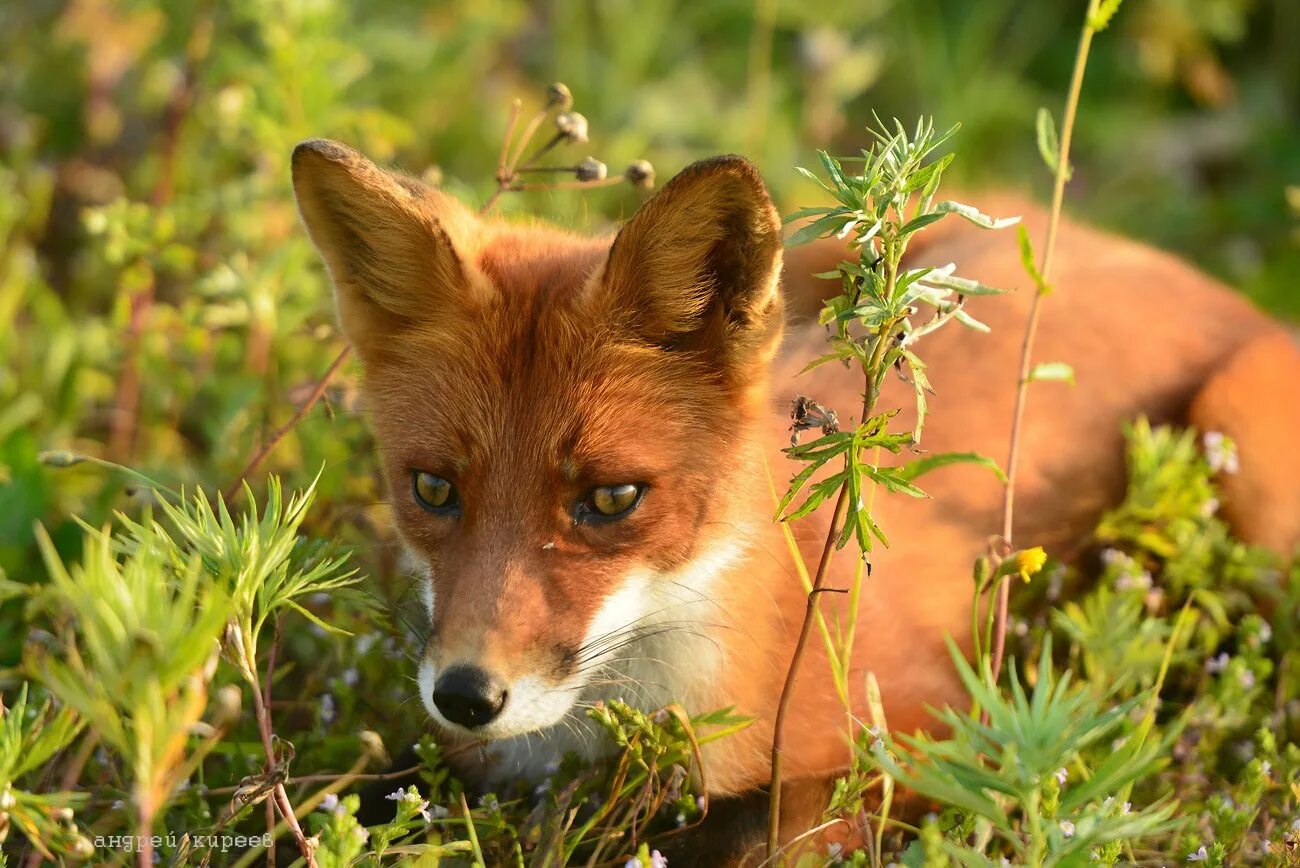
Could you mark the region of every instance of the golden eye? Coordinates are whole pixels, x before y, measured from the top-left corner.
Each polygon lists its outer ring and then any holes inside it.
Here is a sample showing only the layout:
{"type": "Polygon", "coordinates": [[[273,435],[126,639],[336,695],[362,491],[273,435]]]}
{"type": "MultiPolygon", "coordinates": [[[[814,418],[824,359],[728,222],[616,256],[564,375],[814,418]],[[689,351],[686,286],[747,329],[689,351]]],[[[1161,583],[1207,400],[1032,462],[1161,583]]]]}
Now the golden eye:
{"type": "Polygon", "coordinates": [[[431,473],[420,471],[412,471],[412,486],[414,499],[428,511],[441,513],[453,510],[458,506],[458,498],[455,489],[449,481],[431,473]]]}
{"type": "Polygon", "coordinates": [[[588,500],[590,512],[605,518],[619,517],[631,511],[637,504],[644,488],[637,484],[628,483],[619,485],[599,487],[593,490],[588,500]]]}

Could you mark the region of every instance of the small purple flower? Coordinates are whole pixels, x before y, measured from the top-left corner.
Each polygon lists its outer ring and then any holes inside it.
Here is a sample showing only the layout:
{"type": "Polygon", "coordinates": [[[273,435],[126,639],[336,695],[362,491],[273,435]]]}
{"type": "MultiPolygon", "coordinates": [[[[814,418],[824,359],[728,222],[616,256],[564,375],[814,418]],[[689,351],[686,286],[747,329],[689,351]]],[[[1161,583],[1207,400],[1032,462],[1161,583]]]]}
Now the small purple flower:
{"type": "Polygon", "coordinates": [[[1064,786],[1068,780],[1069,775],[1066,768],[1062,767],[1057,770],[1054,774],[1054,776],[1059,786],[1064,786]]]}
{"type": "Polygon", "coordinates": [[[1209,856],[1205,845],[1201,845],[1197,851],[1188,855],[1187,860],[1189,862],[1203,862],[1208,861],[1209,856]]]}
{"type": "Polygon", "coordinates": [[[1210,674],[1221,674],[1227,667],[1231,658],[1225,651],[1205,662],[1205,671],[1210,674]]]}
{"type": "Polygon", "coordinates": [[[1062,820],[1058,823],[1062,833],[1065,838],[1072,838],[1076,831],[1075,824],[1068,820],[1062,820]]]}

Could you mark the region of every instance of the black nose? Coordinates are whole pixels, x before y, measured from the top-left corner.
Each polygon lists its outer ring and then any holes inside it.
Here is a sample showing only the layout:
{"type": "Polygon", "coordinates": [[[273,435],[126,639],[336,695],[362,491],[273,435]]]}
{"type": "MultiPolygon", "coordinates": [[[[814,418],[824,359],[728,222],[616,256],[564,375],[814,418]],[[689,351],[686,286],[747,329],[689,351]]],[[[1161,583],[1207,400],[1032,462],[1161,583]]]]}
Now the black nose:
{"type": "Polygon", "coordinates": [[[488,673],[475,666],[459,665],[446,670],[435,683],[432,699],[439,712],[449,721],[470,729],[487,724],[499,715],[506,701],[507,693],[488,673]]]}

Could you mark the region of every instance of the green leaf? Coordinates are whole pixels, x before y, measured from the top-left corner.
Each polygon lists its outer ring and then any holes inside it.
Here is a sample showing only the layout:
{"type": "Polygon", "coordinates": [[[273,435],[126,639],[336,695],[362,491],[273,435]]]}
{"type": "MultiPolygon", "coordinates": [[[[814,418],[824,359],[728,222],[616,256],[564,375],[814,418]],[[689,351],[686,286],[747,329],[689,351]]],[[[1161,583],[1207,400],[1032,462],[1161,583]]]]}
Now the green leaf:
{"type": "Polygon", "coordinates": [[[1061,362],[1048,362],[1037,364],[1029,374],[1028,381],[1062,381],[1074,384],[1075,380],[1074,369],[1069,364],[1061,362]]]}
{"type": "MultiPolygon", "coordinates": [[[[1058,170],[1060,155],[1060,146],[1054,119],[1050,111],[1045,107],[1040,107],[1036,120],[1036,134],[1038,150],[1048,168],[1054,175],[1058,170]]],[[[1065,177],[1068,181],[1073,171],[1068,165],[1065,170],[1065,177]]]]}
{"type": "Polygon", "coordinates": [[[827,215],[802,226],[788,237],[785,242],[785,247],[795,247],[813,240],[836,232],[853,219],[852,212],[845,209],[835,209],[827,215]]]}
{"type": "Polygon", "coordinates": [[[898,467],[899,475],[906,480],[912,480],[941,467],[956,464],[972,464],[990,469],[1003,483],[1007,482],[1007,477],[994,460],[973,452],[950,452],[927,455],[898,467]]]}
{"type": "Polygon", "coordinates": [[[1027,230],[1022,224],[1018,228],[1017,235],[1022,267],[1034,282],[1040,295],[1049,295],[1053,290],[1037,267],[1030,237],[1027,230]]]}
{"type": "Polygon", "coordinates": [[[1105,29],[1122,4],[1123,0],[1101,0],[1096,12],[1088,18],[1088,27],[1095,32],[1099,32],[1105,29]]]}
{"type": "Polygon", "coordinates": [[[988,229],[1002,229],[1018,223],[1022,219],[1018,216],[1007,218],[994,218],[984,214],[974,207],[953,201],[941,201],[934,206],[937,211],[944,214],[953,213],[980,227],[988,229]]]}

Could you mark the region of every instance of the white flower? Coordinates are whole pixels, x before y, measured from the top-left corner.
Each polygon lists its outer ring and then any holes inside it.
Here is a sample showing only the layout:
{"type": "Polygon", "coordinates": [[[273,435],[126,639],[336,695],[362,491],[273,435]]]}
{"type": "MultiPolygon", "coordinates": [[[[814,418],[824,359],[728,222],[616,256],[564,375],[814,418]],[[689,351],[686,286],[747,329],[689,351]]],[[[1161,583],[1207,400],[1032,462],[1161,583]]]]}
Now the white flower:
{"type": "Polygon", "coordinates": [[[1201,513],[1202,517],[1207,518],[1213,517],[1218,511],[1221,505],[1220,501],[1216,497],[1211,497],[1204,502],[1201,508],[1201,513]]]}
{"type": "Polygon", "coordinates": [[[1254,687],[1256,683],[1256,678],[1252,670],[1246,669],[1239,674],[1239,681],[1242,686],[1247,689],[1250,689],[1254,687]]]}
{"type": "Polygon", "coordinates": [[[1208,674],[1217,674],[1223,672],[1229,664],[1230,658],[1226,652],[1223,652],[1205,663],[1205,669],[1208,674]]]}
{"type": "Polygon", "coordinates": [[[1059,786],[1064,786],[1068,780],[1068,772],[1066,768],[1062,767],[1057,770],[1054,774],[1059,786]]]}
{"type": "Polygon", "coordinates": [[[1236,474],[1239,469],[1239,460],[1235,443],[1220,432],[1216,431],[1209,431],[1203,435],[1203,448],[1205,452],[1206,458],[1212,472],[1217,473],[1236,474]]]}
{"type": "Polygon", "coordinates": [[[1076,828],[1074,823],[1068,820],[1060,820],[1059,825],[1062,833],[1064,837],[1069,838],[1075,834],[1076,828]]]}
{"type": "Polygon", "coordinates": [[[687,819],[684,813],[680,812],[675,815],[675,823],[678,828],[684,827],[687,823],[687,819]]]}
{"type": "Polygon", "coordinates": [[[624,868],[642,868],[641,862],[639,858],[634,857],[627,860],[624,864],[624,868]]]}
{"type": "Polygon", "coordinates": [[[1208,854],[1206,845],[1201,845],[1197,851],[1188,855],[1187,860],[1189,862],[1199,862],[1208,861],[1208,854]]]}
{"type": "Polygon", "coordinates": [[[342,814],[344,810],[340,803],[338,796],[334,793],[328,793],[323,798],[317,809],[327,812],[338,814],[342,814]]]}
{"type": "Polygon", "coordinates": [[[334,699],[331,694],[327,693],[321,697],[320,706],[320,716],[322,723],[328,724],[333,721],[336,715],[336,707],[334,699]]]}
{"type": "Polygon", "coordinates": [[[651,868],[667,868],[668,864],[668,859],[657,850],[653,850],[650,855],[651,863],[651,868]]]}

